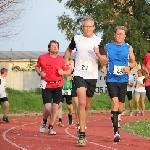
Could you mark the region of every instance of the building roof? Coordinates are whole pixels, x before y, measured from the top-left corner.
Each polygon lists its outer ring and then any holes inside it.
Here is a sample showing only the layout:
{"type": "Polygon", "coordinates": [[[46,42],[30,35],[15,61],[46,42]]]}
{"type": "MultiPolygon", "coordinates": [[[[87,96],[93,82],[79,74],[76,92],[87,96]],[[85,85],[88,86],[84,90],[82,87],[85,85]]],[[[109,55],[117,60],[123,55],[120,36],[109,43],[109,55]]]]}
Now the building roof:
{"type": "MultiPolygon", "coordinates": [[[[36,59],[42,54],[44,54],[48,52],[46,51],[0,51],[0,59],[36,59]]],[[[64,52],[59,52],[59,55],[63,56],[64,54],[64,52]]],[[[74,59],[75,54],[73,52],[72,56],[74,59]]]]}

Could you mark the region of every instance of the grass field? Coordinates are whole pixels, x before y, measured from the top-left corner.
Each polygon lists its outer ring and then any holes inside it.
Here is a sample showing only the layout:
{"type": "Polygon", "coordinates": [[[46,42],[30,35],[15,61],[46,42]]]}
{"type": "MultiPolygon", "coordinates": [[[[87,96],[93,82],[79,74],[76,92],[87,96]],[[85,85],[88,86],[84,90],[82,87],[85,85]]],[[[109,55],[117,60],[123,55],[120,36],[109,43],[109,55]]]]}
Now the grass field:
{"type": "Polygon", "coordinates": [[[138,121],[140,120],[134,122],[130,122],[122,126],[121,128],[125,131],[129,133],[132,133],[133,134],[142,136],[150,138],[150,119],[145,119],[147,120],[142,120],[138,121]]]}
{"type": "MultiPolygon", "coordinates": [[[[15,90],[8,88],[7,89],[8,97],[10,105],[10,108],[9,113],[26,113],[24,114],[31,113],[37,113],[42,112],[43,106],[41,94],[41,92],[40,90],[32,91],[21,91],[15,90]]],[[[109,97],[108,94],[103,94],[97,95],[95,94],[93,98],[93,100],[91,104],[91,110],[100,111],[109,111],[111,107],[111,102],[109,97]]],[[[146,110],[150,110],[150,104],[146,98],[145,100],[146,110]]],[[[64,103],[63,108],[63,110],[66,111],[66,106],[64,103]]],[[[126,99],[126,110],[128,110],[128,106],[127,101],[126,99]]],[[[135,109],[134,98],[133,99],[133,109],[135,109]]],[[[3,113],[3,109],[1,109],[0,108],[0,113],[3,113]]],[[[3,104],[2,107],[3,108],[3,104]]]]}

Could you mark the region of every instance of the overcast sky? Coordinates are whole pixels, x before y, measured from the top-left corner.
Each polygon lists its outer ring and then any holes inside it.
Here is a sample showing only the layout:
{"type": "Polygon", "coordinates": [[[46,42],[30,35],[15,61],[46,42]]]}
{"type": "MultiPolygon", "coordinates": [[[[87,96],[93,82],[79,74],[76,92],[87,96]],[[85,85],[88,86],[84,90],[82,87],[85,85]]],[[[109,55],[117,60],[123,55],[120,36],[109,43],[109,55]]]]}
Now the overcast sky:
{"type": "Polygon", "coordinates": [[[63,5],[58,3],[57,0],[30,0],[33,2],[29,4],[33,6],[32,9],[27,12],[23,18],[19,20],[19,24],[23,25],[23,31],[17,36],[7,40],[1,39],[0,40],[0,51],[10,51],[11,48],[14,51],[45,51],[47,50],[47,46],[50,40],[54,39],[60,42],[60,51],[65,51],[70,41],[66,41],[64,37],[64,33],[61,33],[61,31],[57,29],[57,16],[59,16],[63,14],[63,12],[65,12],[73,17],[73,16],[70,10],[66,10],[63,5]]]}

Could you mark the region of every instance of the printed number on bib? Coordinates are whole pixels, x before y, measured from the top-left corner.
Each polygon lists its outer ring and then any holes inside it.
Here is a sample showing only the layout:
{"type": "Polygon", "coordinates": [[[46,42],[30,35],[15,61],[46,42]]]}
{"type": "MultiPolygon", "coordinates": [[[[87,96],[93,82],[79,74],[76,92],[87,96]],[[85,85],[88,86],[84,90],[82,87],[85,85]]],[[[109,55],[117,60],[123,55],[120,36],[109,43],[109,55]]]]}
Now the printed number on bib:
{"type": "Polygon", "coordinates": [[[46,87],[47,82],[43,80],[41,80],[40,88],[45,89],[46,87]]]}
{"type": "Polygon", "coordinates": [[[114,74],[117,75],[124,75],[125,73],[123,68],[126,66],[114,66],[114,74]]]}
{"type": "Polygon", "coordinates": [[[92,62],[90,61],[80,61],[79,64],[79,70],[82,71],[88,72],[92,72],[92,62]]]}
{"type": "Polygon", "coordinates": [[[62,95],[71,95],[71,90],[62,90],[62,95]]]}

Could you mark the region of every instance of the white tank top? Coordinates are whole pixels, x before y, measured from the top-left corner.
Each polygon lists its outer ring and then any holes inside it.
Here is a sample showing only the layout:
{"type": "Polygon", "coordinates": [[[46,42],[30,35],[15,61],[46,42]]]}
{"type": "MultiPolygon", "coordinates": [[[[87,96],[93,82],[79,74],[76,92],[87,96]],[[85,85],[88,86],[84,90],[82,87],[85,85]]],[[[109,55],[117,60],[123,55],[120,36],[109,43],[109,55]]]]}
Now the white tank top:
{"type": "Polygon", "coordinates": [[[84,78],[85,79],[98,79],[98,58],[95,54],[93,48],[96,47],[98,48],[98,45],[100,45],[101,39],[95,35],[91,38],[84,37],[83,35],[76,35],[74,38],[74,39],[76,46],[77,52],[76,50],[75,60],[75,64],[73,76],[79,76],[84,78]]]}
{"type": "MultiPolygon", "coordinates": [[[[135,91],[140,92],[146,92],[145,87],[144,85],[144,88],[141,84],[137,84],[135,90],[135,91]]],[[[139,83],[143,83],[143,78],[144,80],[145,76],[140,76],[142,77],[137,77],[137,80],[141,82],[139,83]]]]}

